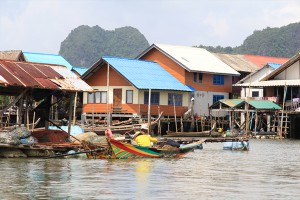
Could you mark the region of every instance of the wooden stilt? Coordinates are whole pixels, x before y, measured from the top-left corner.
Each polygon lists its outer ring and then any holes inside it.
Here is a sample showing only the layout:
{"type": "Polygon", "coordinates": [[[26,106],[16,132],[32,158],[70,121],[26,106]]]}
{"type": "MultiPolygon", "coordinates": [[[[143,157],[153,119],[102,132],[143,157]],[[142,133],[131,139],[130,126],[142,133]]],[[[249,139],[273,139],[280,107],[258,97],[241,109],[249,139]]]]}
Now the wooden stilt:
{"type": "Polygon", "coordinates": [[[183,132],[183,121],[182,116],[180,120],[181,120],[181,132],[183,132]]]}

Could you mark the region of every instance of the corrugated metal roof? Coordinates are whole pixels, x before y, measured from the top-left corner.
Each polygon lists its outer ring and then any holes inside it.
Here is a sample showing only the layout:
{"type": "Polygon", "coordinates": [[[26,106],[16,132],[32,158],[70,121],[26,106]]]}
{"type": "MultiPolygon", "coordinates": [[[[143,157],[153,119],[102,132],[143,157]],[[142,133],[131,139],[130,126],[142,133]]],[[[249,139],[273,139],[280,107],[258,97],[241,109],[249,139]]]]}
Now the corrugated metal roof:
{"type": "Polygon", "coordinates": [[[0,59],[15,60],[17,61],[24,60],[24,58],[21,50],[12,50],[8,51],[0,51],[0,59]]]}
{"type": "Polygon", "coordinates": [[[279,68],[282,64],[274,63],[267,63],[267,64],[275,69],[279,68]]]}
{"type": "Polygon", "coordinates": [[[70,71],[72,69],[72,65],[60,55],[54,54],[49,54],[37,53],[27,52],[23,52],[23,54],[25,58],[26,61],[31,62],[41,63],[48,64],[63,65],[67,67],[70,71]]]}
{"type": "Polygon", "coordinates": [[[272,101],[266,100],[249,100],[245,101],[244,101],[234,107],[236,108],[245,109],[245,106],[246,102],[249,103],[250,107],[250,108],[247,109],[254,110],[252,109],[261,110],[280,110],[281,108],[281,107],[272,101]]]}
{"type": "Polygon", "coordinates": [[[76,71],[80,76],[84,74],[89,68],[85,67],[74,67],[73,66],[72,71],[76,71]]]}
{"type": "Polygon", "coordinates": [[[187,70],[191,72],[204,72],[216,74],[233,75],[240,75],[238,72],[219,59],[214,55],[208,51],[202,48],[193,47],[185,46],[181,46],[161,44],[154,44],[150,47],[139,56],[140,57],[148,51],[149,51],[153,48],[157,49],[172,59],[177,63],[187,70]]]}
{"type": "Polygon", "coordinates": [[[222,99],[216,102],[212,105],[211,104],[210,109],[220,109],[220,103],[221,105],[221,109],[229,108],[231,109],[240,103],[244,101],[245,100],[239,99],[222,99]]]}
{"type": "Polygon", "coordinates": [[[229,106],[229,107],[233,107],[242,102],[244,100],[238,99],[223,99],[219,101],[221,102],[229,106]]]}
{"type": "Polygon", "coordinates": [[[259,67],[253,63],[246,59],[244,55],[234,55],[228,54],[214,53],[215,57],[216,56],[225,63],[237,71],[244,72],[253,72],[260,68],[259,67]]]}
{"type": "Polygon", "coordinates": [[[150,89],[167,90],[188,91],[192,91],[190,88],[180,82],[164,69],[160,65],[155,62],[138,60],[136,59],[132,59],[113,57],[103,57],[102,59],[108,63],[124,77],[136,87],[139,89],[150,89]]]}
{"type": "Polygon", "coordinates": [[[0,60],[0,83],[5,86],[14,86],[34,88],[47,89],[57,90],[74,91],[93,91],[93,89],[64,66],[34,63],[8,60],[0,60]]]}
{"type": "Polygon", "coordinates": [[[300,86],[300,79],[296,79],[298,80],[274,80],[264,81],[248,83],[239,84],[235,84],[232,86],[236,86],[249,87],[250,84],[250,87],[261,87],[278,86],[286,86],[284,85],[291,86],[300,86]]]}
{"type": "Polygon", "coordinates": [[[248,103],[256,109],[277,109],[277,110],[281,109],[281,107],[272,101],[264,100],[251,100],[246,102],[248,102],[248,103]]]}
{"type": "Polygon", "coordinates": [[[250,61],[256,65],[260,67],[264,66],[265,65],[270,62],[273,63],[283,64],[289,60],[289,58],[275,57],[266,56],[254,55],[245,54],[244,56],[250,61]]]}
{"type": "Polygon", "coordinates": [[[210,109],[220,109],[220,103],[221,105],[221,109],[225,109],[223,110],[230,109],[245,109],[245,106],[246,102],[249,103],[250,107],[249,110],[257,109],[255,110],[277,110],[281,109],[281,107],[272,101],[266,100],[251,100],[233,99],[223,99],[216,102],[211,106],[210,105],[210,109]]]}

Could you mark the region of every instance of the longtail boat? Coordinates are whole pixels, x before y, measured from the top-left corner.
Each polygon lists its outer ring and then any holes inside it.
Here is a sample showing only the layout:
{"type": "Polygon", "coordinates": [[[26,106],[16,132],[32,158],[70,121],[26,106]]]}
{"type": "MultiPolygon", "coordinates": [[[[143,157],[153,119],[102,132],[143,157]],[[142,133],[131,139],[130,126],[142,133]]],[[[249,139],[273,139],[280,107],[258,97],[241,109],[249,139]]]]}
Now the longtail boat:
{"type": "Polygon", "coordinates": [[[113,139],[107,139],[108,145],[107,149],[104,151],[94,151],[100,147],[91,143],[83,142],[84,147],[87,152],[87,157],[91,159],[121,159],[144,158],[180,158],[192,151],[202,142],[195,142],[185,145],[178,147],[179,148],[173,147],[167,148],[163,146],[162,148],[149,147],[145,147],[131,144],[132,143],[124,141],[120,141],[113,139]]]}

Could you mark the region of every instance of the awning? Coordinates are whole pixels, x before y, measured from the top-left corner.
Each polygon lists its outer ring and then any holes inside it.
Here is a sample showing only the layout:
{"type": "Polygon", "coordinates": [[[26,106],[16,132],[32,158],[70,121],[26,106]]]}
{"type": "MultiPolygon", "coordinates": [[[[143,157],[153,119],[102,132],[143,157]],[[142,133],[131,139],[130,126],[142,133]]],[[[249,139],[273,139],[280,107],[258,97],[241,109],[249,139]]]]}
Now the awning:
{"type": "Polygon", "coordinates": [[[279,86],[300,86],[300,79],[296,79],[298,80],[273,80],[265,81],[255,82],[249,83],[235,84],[233,86],[252,87],[262,87],[279,86]]]}

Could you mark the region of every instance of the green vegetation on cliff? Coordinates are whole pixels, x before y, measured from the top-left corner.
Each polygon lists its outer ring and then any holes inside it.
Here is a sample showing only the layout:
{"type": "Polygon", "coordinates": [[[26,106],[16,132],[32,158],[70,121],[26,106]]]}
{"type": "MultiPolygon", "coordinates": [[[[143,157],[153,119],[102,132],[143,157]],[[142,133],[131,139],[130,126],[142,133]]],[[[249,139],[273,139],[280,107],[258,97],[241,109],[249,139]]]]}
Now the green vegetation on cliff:
{"type": "Polygon", "coordinates": [[[258,30],[254,31],[252,35],[248,36],[244,41],[242,45],[234,48],[230,47],[224,47],[218,46],[216,47],[199,45],[198,47],[204,48],[211,52],[225,53],[232,54],[232,53],[237,54],[250,54],[267,56],[282,57],[288,57],[288,58],[293,56],[300,51],[300,23],[294,23],[278,28],[272,28],[268,27],[262,30],[258,31],[258,30]]]}
{"type": "Polygon", "coordinates": [[[103,56],[115,56],[131,58],[135,57],[149,46],[149,44],[145,37],[135,28],[129,26],[115,29],[111,31],[105,30],[98,26],[91,27],[83,25],[74,29],[61,44],[59,54],[69,61],[73,66],[80,66],[89,67],[93,64],[103,56]]]}

